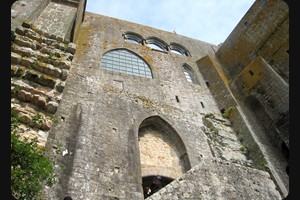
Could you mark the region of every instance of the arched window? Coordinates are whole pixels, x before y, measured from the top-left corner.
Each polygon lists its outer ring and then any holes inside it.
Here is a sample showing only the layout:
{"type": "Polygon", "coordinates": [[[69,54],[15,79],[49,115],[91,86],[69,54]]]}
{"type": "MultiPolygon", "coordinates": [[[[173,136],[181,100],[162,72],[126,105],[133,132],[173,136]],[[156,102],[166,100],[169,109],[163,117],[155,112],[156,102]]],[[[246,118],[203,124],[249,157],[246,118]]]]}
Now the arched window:
{"type": "Polygon", "coordinates": [[[191,83],[194,83],[191,73],[191,71],[185,66],[183,66],[183,71],[187,81],[191,83]]]}
{"type": "Polygon", "coordinates": [[[125,40],[125,41],[138,44],[142,44],[143,40],[143,37],[140,35],[136,33],[131,32],[127,32],[123,35],[125,40]]]}
{"type": "Polygon", "coordinates": [[[167,48],[168,44],[158,38],[154,37],[150,37],[146,39],[146,45],[150,47],[152,49],[158,50],[161,51],[167,51],[167,48]]]}
{"type": "Polygon", "coordinates": [[[169,47],[170,51],[170,52],[183,55],[190,56],[190,54],[188,50],[186,48],[179,44],[175,43],[171,43],[169,47]]]}
{"type": "Polygon", "coordinates": [[[148,65],[142,58],[135,54],[127,50],[123,49],[119,49],[115,50],[112,50],[104,54],[101,61],[101,68],[109,70],[137,76],[149,78],[152,78],[152,73],[150,68],[148,65]]]}

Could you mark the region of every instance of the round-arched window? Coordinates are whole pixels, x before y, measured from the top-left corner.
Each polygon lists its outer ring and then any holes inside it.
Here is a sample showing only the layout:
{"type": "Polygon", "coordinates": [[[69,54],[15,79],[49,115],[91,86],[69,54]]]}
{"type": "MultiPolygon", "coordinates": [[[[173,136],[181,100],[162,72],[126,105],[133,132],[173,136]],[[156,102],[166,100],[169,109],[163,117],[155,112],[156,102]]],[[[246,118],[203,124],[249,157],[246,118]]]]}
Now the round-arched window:
{"type": "Polygon", "coordinates": [[[150,78],[152,78],[152,73],[150,68],[148,65],[141,57],[130,51],[125,49],[118,49],[116,50],[112,50],[104,54],[101,61],[101,68],[111,71],[114,71],[126,74],[143,77],[150,78]]]}

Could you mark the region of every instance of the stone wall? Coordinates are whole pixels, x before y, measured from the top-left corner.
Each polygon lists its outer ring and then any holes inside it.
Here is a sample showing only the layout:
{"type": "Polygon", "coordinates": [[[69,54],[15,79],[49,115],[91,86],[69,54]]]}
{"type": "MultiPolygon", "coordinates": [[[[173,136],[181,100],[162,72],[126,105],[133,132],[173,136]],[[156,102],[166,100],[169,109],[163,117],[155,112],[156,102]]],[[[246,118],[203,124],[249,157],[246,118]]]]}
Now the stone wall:
{"type": "Polygon", "coordinates": [[[289,52],[288,54],[289,46],[289,9],[287,3],[282,0],[274,0],[270,1],[255,1],[251,7],[217,51],[216,56],[223,67],[227,75],[229,80],[233,80],[259,55],[265,58],[269,65],[287,82],[289,82],[289,52]]]}
{"type": "MultiPolygon", "coordinates": [[[[289,101],[289,93],[288,86],[285,82],[267,63],[263,58],[257,57],[235,80],[232,85],[234,85],[233,90],[237,99],[241,102],[240,107],[245,116],[243,120],[250,124],[252,134],[256,142],[263,153],[274,176],[283,192],[287,193],[289,183],[288,182],[288,175],[286,169],[288,165],[288,150],[284,150],[289,148],[289,133],[288,129],[289,101]]],[[[237,128],[241,127],[239,122],[237,128]]]]}
{"type": "Polygon", "coordinates": [[[166,176],[174,179],[180,177],[185,171],[180,161],[181,156],[177,146],[176,147],[172,139],[167,134],[163,134],[158,130],[154,130],[150,128],[139,131],[139,147],[140,153],[141,167],[142,177],[146,176],[159,174],[163,174],[166,176]]]}
{"type": "Polygon", "coordinates": [[[59,120],[55,115],[62,96],[66,79],[68,75],[76,48],[75,44],[67,42],[62,38],[52,37],[44,33],[42,30],[36,29],[36,25],[26,20],[22,25],[16,28],[15,33],[15,38],[11,46],[11,109],[12,115],[17,115],[22,118],[22,123],[17,131],[22,132],[22,136],[29,137],[38,137],[39,145],[45,146],[50,129],[53,124],[58,122],[59,120]]]}
{"type": "Polygon", "coordinates": [[[205,56],[198,60],[197,63],[199,70],[205,79],[206,80],[206,84],[208,87],[213,96],[217,103],[220,111],[224,112],[228,108],[237,106],[237,105],[229,87],[228,86],[228,81],[220,65],[214,58],[207,56],[205,56]]]}
{"type": "Polygon", "coordinates": [[[80,29],[81,24],[83,21],[85,13],[86,6],[87,0],[79,0],[79,4],[78,2],[76,17],[74,27],[74,31],[75,32],[71,33],[71,37],[70,39],[71,41],[75,41],[78,33],[80,29]]]}
{"type": "Polygon", "coordinates": [[[76,16],[77,8],[61,4],[50,2],[40,15],[35,22],[36,25],[41,29],[46,32],[68,40],[71,41],[71,31],[74,31],[73,28],[76,16]]]}
{"type": "Polygon", "coordinates": [[[288,15],[287,8],[280,0],[268,1],[256,1],[249,11],[219,49],[215,45],[158,29],[87,12],[83,13],[86,1],[59,0],[51,1],[16,2],[12,10],[12,29],[15,36],[11,48],[11,93],[12,115],[21,116],[22,123],[17,130],[25,136],[38,137],[40,146],[47,146],[47,156],[52,157],[58,164],[55,169],[60,181],[52,187],[44,187],[44,199],[62,199],[66,194],[81,200],[96,199],[143,199],[143,189],[145,177],[160,176],[174,181],[148,199],[280,199],[288,194],[288,177],[284,170],[286,162],[275,147],[262,138],[269,139],[263,130],[260,119],[265,122],[275,140],[276,130],[280,131],[280,139],[288,145],[287,129],[288,123],[288,50],[288,15]],[[103,55],[109,51],[122,49],[140,57],[151,68],[152,78],[146,78],[104,69],[101,63],[103,55]],[[165,51],[151,49],[145,42],[150,38],[156,38],[166,45],[165,51]],[[188,51],[188,55],[181,55],[170,52],[171,44],[178,44],[188,51]],[[142,39],[138,45],[124,40],[128,31],[137,35],[142,39]],[[185,66],[190,70],[194,83],[187,80],[183,70],[185,66]],[[76,44],[68,42],[74,38],[76,44]],[[276,121],[276,129],[272,123],[276,121]],[[22,8],[25,12],[21,17],[22,8]],[[266,17],[270,12],[272,17],[266,17]]]}
{"type": "MultiPolygon", "coordinates": [[[[211,163],[210,168],[215,168],[211,161],[216,158],[245,165],[255,171],[242,150],[238,149],[242,146],[230,130],[224,127],[215,141],[210,135],[209,127],[205,128],[203,117],[209,114],[218,115],[220,112],[215,101],[208,88],[202,75],[198,69],[196,61],[204,56],[214,54],[213,45],[165,31],[125,21],[85,12],[85,17],[76,41],[77,49],[64,91],[64,96],[56,114],[65,120],[51,129],[47,145],[49,154],[66,168],[56,170],[60,176],[59,183],[53,187],[45,189],[45,196],[49,199],[59,199],[68,194],[79,199],[143,199],[142,165],[145,160],[139,156],[143,150],[139,148],[139,135],[145,126],[152,130],[159,130],[166,142],[167,134],[174,133],[168,143],[172,143],[167,149],[177,148],[176,156],[168,156],[168,152],[158,151],[157,157],[169,158],[177,162],[177,166],[173,163],[170,173],[166,170],[159,170],[159,174],[146,174],[168,177],[175,171],[174,177],[204,162],[211,163]],[[151,68],[153,78],[140,77],[101,68],[101,59],[105,52],[117,49],[125,49],[140,56],[151,68]],[[145,45],[126,42],[123,36],[128,31],[136,33],[145,38],[154,36],[169,44],[173,42],[180,44],[190,51],[192,57],[154,50],[145,45]],[[183,64],[188,64],[197,80],[194,84],[187,81],[182,68],[183,64]],[[54,146],[59,143],[65,155],[55,155],[54,146]],[[181,160],[186,168],[180,172],[178,162],[175,158],[185,156],[181,160]],[[222,146],[222,140],[228,143],[226,147],[222,146]],[[174,139],[175,134],[179,139],[174,139]]],[[[158,137],[153,137],[147,140],[163,146],[162,140],[158,141],[158,137]]],[[[213,188],[214,183],[210,181],[208,185],[213,188]]],[[[217,169],[220,174],[222,167],[217,169]]],[[[272,185],[268,188],[273,192],[272,185]]]]}
{"type": "Polygon", "coordinates": [[[12,5],[11,10],[11,30],[15,30],[16,27],[21,26],[24,20],[33,21],[35,21],[38,17],[43,11],[48,4],[49,4],[50,0],[31,0],[30,2],[26,1],[18,0],[12,5]]]}
{"type": "Polygon", "coordinates": [[[258,199],[281,200],[282,198],[277,190],[275,185],[271,179],[270,175],[266,172],[253,169],[226,161],[221,161],[217,160],[208,161],[204,160],[195,167],[190,170],[181,177],[172,182],[146,199],[149,200],[158,200],[162,199],[167,200],[187,200],[194,199],[192,200],[229,199],[258,199]]]}
{"type": "Polygon", "coordinates": [[[254,96],[264,109],[267,114],[271,119],[266,121],[272,121],[272,126],[279,130],[276,134],[278,138],[276,142],[283,141],[288,145],[289,137],[289,133],[285,126],[288,126],[289,104],[289,88],[285,81],[271,68],[263,58],[259,56],[238,76],[232,84],[235,86],[233,91],[238,99],[245,104],[249,95],[254,96]]]}

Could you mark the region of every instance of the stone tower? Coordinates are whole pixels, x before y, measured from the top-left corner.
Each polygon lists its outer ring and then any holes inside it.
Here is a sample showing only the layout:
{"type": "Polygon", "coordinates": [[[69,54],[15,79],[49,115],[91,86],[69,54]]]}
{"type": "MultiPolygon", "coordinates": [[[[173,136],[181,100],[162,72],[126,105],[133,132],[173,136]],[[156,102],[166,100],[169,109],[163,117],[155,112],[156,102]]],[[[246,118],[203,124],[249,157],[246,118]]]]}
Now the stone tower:
{"type": "Polygon", "coordinates": [[[144,199],[143,189],[151,184],[154,176],[160,179],[162,188],[146,199],[281,199],[287,196],[289,189],[288,159],[289,145],[289,12],[288,7],[282,0],[256,1],[224,42],[219,46],[166,31],[85,11],[86,0],[29,0],[15,2],[11,9],[12,48],[11,52],[12,112],[20,114],[25,120],[19,128],[29,137],[38,137],[41,146],[47,146],[47,152],[59,165],[56,170],[60,180],[57,184],[43,191],[45,199],[61,199],[68,194],[75,199],[118,199],[135,200],[144,199]]]}

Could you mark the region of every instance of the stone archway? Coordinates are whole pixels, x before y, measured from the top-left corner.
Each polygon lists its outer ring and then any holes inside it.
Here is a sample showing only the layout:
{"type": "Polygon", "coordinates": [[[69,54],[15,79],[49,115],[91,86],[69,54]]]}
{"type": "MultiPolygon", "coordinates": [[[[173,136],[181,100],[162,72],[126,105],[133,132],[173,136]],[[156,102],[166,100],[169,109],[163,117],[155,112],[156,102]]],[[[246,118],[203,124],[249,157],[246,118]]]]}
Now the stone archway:
{"type": "Polygon", "coordinates": [[[144,180],[148,180],[144,177],[151,177],[155,176],[168,177],[168,180],[173,180],[179,177],[191,168],[187,152],[184,144],[182,140],[175,130],[174,128],[159,116],[154,116],[145,119],[141,124],[139,128],[138,139],[139,137],[139,147],[141,166],[141,172],[143,179],[143,186],[147,186],[144,180]]]}

